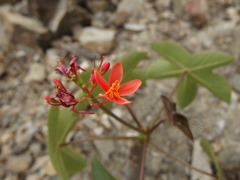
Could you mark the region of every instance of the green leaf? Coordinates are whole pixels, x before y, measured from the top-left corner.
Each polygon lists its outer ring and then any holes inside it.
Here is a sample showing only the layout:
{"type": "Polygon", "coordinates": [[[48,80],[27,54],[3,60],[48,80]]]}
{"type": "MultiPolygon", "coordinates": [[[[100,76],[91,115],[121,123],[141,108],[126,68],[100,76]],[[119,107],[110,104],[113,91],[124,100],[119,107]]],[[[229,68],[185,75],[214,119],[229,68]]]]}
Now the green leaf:
{"type": "Polygon", "coordinates": [[[120,61],[122,63],[124,71],[124,78],[127,78],[130,74],[137,66],[140,61],[144,59],[147,55],[147,53],[143,52],[133,52],[129,53],[119,58],[118,61],[120,61]]]}
{"type": "MultiPolygon", "coordinates": [[[[188,61],[188,57],[189,59],[190,55],[185,49],[178,45],[174,43],[168,42],[154,42],[156,43],[151,43],[151,47],[162,56],[168,60],[172,63],[178,66],[179,67],[184,67],[184,65],[187,66],[189,62],[188,61]]],[[[180,68],[183,69],[185,68],[180,68]]]]}
{"type": "Polygon", "coordinates": [[[146,86],[146,82],[147,78],[146,77],[146,73],[141,70],[136,68],[137,69],[135,69],[125,78],[124,79],[122,83],[122,84],[129,81],[134,79],[138,79],[142,81],[142,85],[140,86],[146,86]]]}
{"type": "Polygon", "coordinates": [[[201,144],[200,142],[202,149],[203,147],[204,152],[206,153],[213,163],[217,171],[218,180],[223,180],[223,173],[221,169],[217,159],[214,152],[212,147],[210,143],[206,140],[205,139],[201,140],[201,144]]]}
{"type": "Polygon", "coordinates": [[[147,71],[147,75],[145,75],[149,78],[158,79],[160,78],[173,77],[181,75],[184,71],[180,69],[175,65],[168,62],[162,61],[154,61],[149,67],[147,71]]]}
{"type": "Polygon", "coordinates": [[[197,85],[193,78],[191,76],[187,75],[186,75],[180,84],[177,88],[176,93],[177,100],[180,107],[183,108],[190,104],[195,97],[197,93],[197,85]]]}
{"type": "Polygon", "coordinates": [[[115,180],[115,179],[105,168],[97,159],[93,159],[92,164],[92,169],[93,179],[96,180],[115,180]]]}
{"type": "Polygon", "coordinates": [[[189,67],[191,68],[191,71],[196,71],[206,69],[211,69],[225,65],[230,63],[234,60],[230,56],[222,52],[214,51],[205,51],[207,52],[198,53],[200,54],[191,55],[188,66],[189,67]]]}
{"type": "Polygon", "coordinates": [[[81,156],[79,152],[76,152],[73,148],[67,147],[61,147],[60,150],[62,157],[64,165],[68,173],[69,174],[73,174],[83,169],[86,165],[86,163],[83,157],[81,156]]]}
{"type": "Polygon", "coordinates": [[[198,71],[200,72],[195,72],[192,76],[201,84],[204,86],[210,91],[222,100],[228,103],[230,103],[231,96],[230,91],[231,93],[231,87],[229,83],[226,78],[220,75],[212,73],[208,71],[198,71]]]}
{"type": "MultiPolygon", "coordinates": [[[[78,114],[71,111],[67,108],[61,108],[52,106],[49,112],[48,121],[48,135],[49,133],[48,142],[48,152],[52,163],[55,169],[62,180],[67,180],[69,179],[69,175],[77,172],[84,168],[86,163],[85,162],[84,158],[80,155],[80,153],[75,152],[72,148],[68,147],[59,147],[59,143],[60,144],[64,142],[67,135],[79,119],[79,115],[78,114]]],[[[84,108],[85,104],[84,103],[80,105],[80,108],[84,108]]]]}
{"type": "Polygon", "coordinates": [[[212,73],[212,69],[231,63],[233,60],[233,58],[224,53],[216,51],[210,51],[204,52],[197,54],[190,54],[184,49],[180,46],[176,44],[168,42],[157,42],[151,44],[151,47],[168,61],[170,61],[166,63],[161,61],[155,62],[148,68],[147,75],[148,78],[162,78],[166,77],[179,76],[182,72],[187,72],[188,76],[185,76],[184,79],[187,78],[180,86],[177,93],[177,98],[179,102],[181,107],[185,107],[192,102],[196,94],[197,90],[197,84],[200,84],[204,86],[215,95],[222,100],[228,103],[230,102],[231,89],[229,84],[225,78],[217,74],[212,73]]]}

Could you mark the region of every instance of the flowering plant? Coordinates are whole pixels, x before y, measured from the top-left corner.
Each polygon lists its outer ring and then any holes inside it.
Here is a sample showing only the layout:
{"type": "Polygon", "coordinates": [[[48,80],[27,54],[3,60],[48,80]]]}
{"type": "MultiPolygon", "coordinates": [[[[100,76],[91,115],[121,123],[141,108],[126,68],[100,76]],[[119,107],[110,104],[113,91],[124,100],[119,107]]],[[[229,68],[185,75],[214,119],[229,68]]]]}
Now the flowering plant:
{"type": "MultiPolygon", "coordinates": [[[[55,97],[49,96],[44,97],[47,103],[53,106],[49,112],[48,127],[49,134],[48,145],[49,154],[53,165],[61,178],[68,180],[70,175],[81,170],[85,167],[86,163],[83,157],[72,148],[66,145],[71,145],[87,141],[102,140],[125,140],[129,139],[134,140],[141,150],[138,154],[140,161],[135,163],[140,165],[124,178],[129,179],[136,179],[143,180],[145,175],[145,165],[147,148],[151,146],[157,150],[185,166],[194,170],[215,178],[222,179],[223,175],[210,144],[204,139],[201,143],[202,147],[214,164],[216,168],[216,174],[212,174],[191,166],[187,163],[165,151],[155,144],[151,142],[151,135],[164,122],[169,121],[183,133],[190,141],[194,141],[194,135],[191,130],[186,117],[177,111],[177,105],[181,108],[187,107],[194,99],[197,93],[198,84],[204,86],[216,96],[226,102],[230,103],[230,86],[226,79],[222,76],[212,72],[214,68],[233,62],[233,58],[221,52],[213,51],[209,51],[198,54],[191,54],[181,47],[173,43],[165,42],[158,42],[150,44],[152,48],[168,61],[154,61],[147,69],[147,71],[142,71],[137,67],[138,63],[146,57],[146,53],[142,52],[138,52],[130,53],[120,58],[118,62],[114,63],[110,71],[110,62],[104,62],[105,57],[103,56],[98,67],[93,66],[90,70],[85,70],[77,64],[77,57],[73,56],[67,69],[59,59],[56,70],[78,86],[81,92],[79,97],[71,94],[59,79],[52,79],[56,87],[55,97]],[[66,142],[66,137],[78,120],[82,117],[77,115],[88,115],[96,113],[97,106],[107,114],[119,122],[138,133],[137,136],[107,136],[102,137],[96,136],[85,139],[77,140],[66,142]],[[147,125],[143,125],[144,119],[139,120],[138,117],[132,109],[130,105],[134,100],[125,99],[124,97],[135,93],[140,87],[144,88],[148,79],[160,79],[170,77],[177,77],[176,83],[167,95],[161,95],[162,106],[153,121],[147,125]],[[116,102],[116,104],[124,106],[134,121],[135,125],[118,116],[111,111],[111,107],[105,107],[111,102],[116,102]],[[172,98],[176,92],[177,103],[172,98]],[[57,106],[63,106],[62,110],[57,106]],[[109,76],[107,81],[106,76],[109,76]]],[[[92,165],[92,175],[95,180],[111,179],[115,179],[104,167],[98,160],[94,159],[92,165]]]]}

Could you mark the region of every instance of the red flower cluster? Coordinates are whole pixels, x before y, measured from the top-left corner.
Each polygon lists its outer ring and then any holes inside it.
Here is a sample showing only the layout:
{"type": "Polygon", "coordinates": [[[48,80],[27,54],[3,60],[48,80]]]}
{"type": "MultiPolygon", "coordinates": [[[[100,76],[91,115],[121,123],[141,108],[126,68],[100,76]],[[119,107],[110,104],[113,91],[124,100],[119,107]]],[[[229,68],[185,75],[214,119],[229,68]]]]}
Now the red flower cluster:
{"type": "MultiPolygon", "coordinates": [[[[85,94],[81,100],[88,101],[90,105],[95,106],[101,105],[110,101],[114,101],[119,104],[129,104],[133,101],[128,101],[120,96],[126,96],[132,94],[137,91],[140,86],[142,82],[138,79],[132,80],[120,86],[123,76],[123,68],[121,63],[119,62],[116,63],[111,70],[108,82],[101,76],[108,71],[110,66],[110,62],[103,63],[105,57],[103,56],[99,65],[98,68],[93,67],[91,76],[89,80],[90,83],[82,84],[83,83],[77,84],[81,87],[85,94]],[[92,102],[92,92],[98,84],[105,93],[106,94],[99,94],[98,97],[105,99],[105,101],[94,105],[92,102]],[[91,85],[91,90],[87,90],[89,85],[91,85]]],[[[53,83],[55,84],[56,90],[55,94],[56,98],[49,96],[45,96],[44,98],[50,105],[57,106],[71,107],[71,111],[79,113],[92,114],[92,112],[84,111],[79,111],[75,108],[77,104],[81,102],[76,99],[72,93],[68,92],[59,79],[53,79],[53,83]]],[[[81,83],[82,81],[79,70],[86,71],[78,65],[76,61],[77,57],[72,55],[72,59],[70,62],[69,68],[65,67],[60,60],[57,62],[59,66],[54,69],[59,71],[71,80],[75,82],[75,83],[79,80],[81,83]]]]}

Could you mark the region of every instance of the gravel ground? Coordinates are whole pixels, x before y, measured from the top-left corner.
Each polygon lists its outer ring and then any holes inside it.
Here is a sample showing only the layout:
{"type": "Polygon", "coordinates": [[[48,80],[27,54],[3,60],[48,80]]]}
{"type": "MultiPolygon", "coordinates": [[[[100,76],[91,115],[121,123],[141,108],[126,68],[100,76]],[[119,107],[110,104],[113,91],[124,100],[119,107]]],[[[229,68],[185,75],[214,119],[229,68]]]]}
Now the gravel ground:
{"type": "MultiPolygon", "coordinates": [[[[106,55],[107,61],[116,62],[119,56],[131,51],[148,51],[148,57],[139,65],[143,70],[154,60],[160,57],[150,49],[149,43],[156,41],[172,41],[181,44],[191,52],[196,53],[210,49],[223,51],[233,56],[235,60],[231,65],[218,69],[219,73],[225,75],[229,80],[232,86],[232,101],[230,105],[220,101],[205,89],[200,87],[197,97],[193,103],[182,112],[187,115],[196,141],[192,144],[177,130],[166,123],[153,135],[153,140],[167,151],[191,163],[195,166],[205,167],[205,171],[214,172],[210,162],[203,155],[199,146],[199,139],[204,138],[208,139],[213,145],[227,180],[236,180],[240,179],[239,171],[240,167],[240,105],[240,0],[181,0],[177,1],[171,0],[110,0],[55,0],[50,2],[45,0],[34,0],[30,1],[22,0],[0,0],[0,7],[0,147],[0,180],[50,180],[57,179],[56,174],[49,160],[46,144],[47,138],[47,114],[50,107],[43,101],[43,96],[52,94],[54,88],[50,79],[60,77],[53,70],[58,59],[67,59],[72,54],[79,56],[80,62],[84,67],[91,65],[94,59],[106,55]]],[[[208,180],[206,176],[200,175],[178,164],[150,147],[147,154],[146,175],[146,180],[197,180],[195,179],[208,180]]],[[[125,160],[128,154],[128,149],[132,146],[132,142],[114,141],[107,141],[82,144],[81,147],[89,161],[91,156],[97,153],[106,166],[110,168],[113,174],[120,178],[126,163],[125,160]]],[[[134,133],[100,112],[80,122],[79,122],[67,139],[79,138],[90,134],[103,135],[121,135],[134,133]]],[[[154,81],[149,80],[147,88],[138,92],[133,107],[140,117],[146,122],[151,120],[159,101],[155,97],[165,93],[173,86],[175,80],[154,81]]],[[[74,180],[81,179],[86,180],[90,179],[89,168],[71,178],[74,180]]],[[[116,106],[112,109],[120,116],[127,118],[123,107],[116,106]]],[[[72,91],[77,90],[69,84],[72,91]]]]}

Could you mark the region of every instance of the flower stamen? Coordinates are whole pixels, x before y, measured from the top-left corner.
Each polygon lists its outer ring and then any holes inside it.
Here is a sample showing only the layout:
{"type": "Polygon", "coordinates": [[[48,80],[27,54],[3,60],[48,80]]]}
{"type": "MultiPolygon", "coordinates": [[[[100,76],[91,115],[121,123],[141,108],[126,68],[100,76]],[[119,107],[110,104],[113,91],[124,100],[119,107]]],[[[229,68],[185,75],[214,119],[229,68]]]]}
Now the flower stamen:
{"type": "Polygon", "coordinates": [[[112,84],[108,91],[106,93],[107,96],[112,100],[116,98],[120,98],[120,95],[118,91],[120,88],[120,84],[118,80],[115,80],[114,84],[113,82],[112,84]]]}

